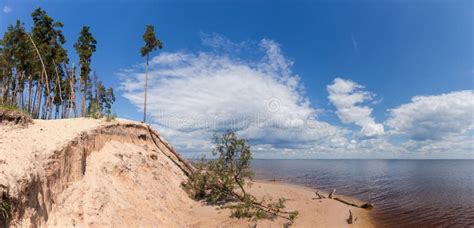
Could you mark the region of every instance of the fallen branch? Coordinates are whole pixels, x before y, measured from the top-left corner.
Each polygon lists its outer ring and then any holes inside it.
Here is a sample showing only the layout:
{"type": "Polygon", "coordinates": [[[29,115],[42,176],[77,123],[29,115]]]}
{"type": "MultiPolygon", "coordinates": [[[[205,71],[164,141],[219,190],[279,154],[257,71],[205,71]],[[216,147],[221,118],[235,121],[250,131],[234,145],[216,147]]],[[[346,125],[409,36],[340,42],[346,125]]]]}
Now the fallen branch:
{"type": "Polygon", "coordinates": [[[334,196],[336,191],[336,189],[333,189],[333,190],[327,197],[322,194],[318,191],[314,192],[316,196],[316,197],[312,199],[323,199],[327,198],[336,200],[337,201],[341,202],[347,205],[359,208],[370,209],[371,209],[374,207],[372,203],[370,202],[365,203],[361,205],[358,205],[347,201],[341,198],[336,197],[334,196]]]}
{"type": "MultiPolygon", "coordinates": [[[[260,202],[256,201],[256,199],[250,202],[256,208],[264,212],[276,216],[274,217],[279,217],[288,220],[289,223],[292,224],[294,223],[294,220],[297,214],[297,211],[295,217],[291,216],[295,214],[295,212],[293,211],[288,211],[280,209],[275,209],[265,205],[260,202]],[[289,215],[287,216],[284,215],[289,215]]],[[[240,202],[244,202],[245,200],[245,196],[241,196],[241,195],[235,192],[231,192],[240,202]]],[[[228,207],[232,209],[232,206],[228,207]]]]}
{"type": "MultiPolygon", "coordinates": [[[[316,191],[315,193],[318,198],[316,199],[322,199],[327,198],[325,196],[319,193],[319,191],[316,191]]],[[[313,199],[315,199],[314,197],[313,199]]]]}
{"type": "Polygon", "coordinates": [[[336,200],[345,204],[351,206],[359,208],[369,209],[373,208],[373,204],[369,202],[365,203],[361,205],[358,205],[344,200],[340,198],[337,197],[333,199],[336,200]]]}

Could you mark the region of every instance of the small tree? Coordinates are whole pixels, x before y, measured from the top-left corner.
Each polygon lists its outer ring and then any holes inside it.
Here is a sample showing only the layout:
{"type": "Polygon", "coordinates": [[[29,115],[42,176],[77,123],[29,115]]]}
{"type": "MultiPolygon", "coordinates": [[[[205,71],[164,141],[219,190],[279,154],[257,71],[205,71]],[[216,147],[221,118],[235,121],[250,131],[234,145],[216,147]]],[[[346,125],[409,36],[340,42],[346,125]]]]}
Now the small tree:
{"type": "Polygon", "coordinates": [[[87,108],[87,116],[95,118],[101,118],[105,116],[107,119],[111,118],[111,109],[112,105],[115,101],[115,97],[112,88],[106,88],[102,82],[98,78],[94,72],[91,89],[88,95],[89,104],[87,108]]]}
{"type": "Polygon", "coordinates": [[[224,204],[223,208],[228,208],[232,210],[231,217],[240,218],[247,218],[250,220],[269,219],[274,220],[277,216],[289,220],[288,225],[293,223],[298,213],[297,211],[284,211],[286,199],[280,198],[275,202],[270,198],[258,199],[246,191],[245,187],[247,180],[251,180],[253,173],[250,168],[252,157],[251,149],[246,140],[238,138],[234,132],[229,131],[220,136],[215,136],[214,139],[215,146],[212,154],[218,159],[207,161],[203,159],[195,165],[196,170],[182,186],[194,200],[204,200],[211,204],[224,204]]]}
{"type": "Polygon", "coordinates": [[[150,53],[158,48],[162,50],[163,46],[162,42],[158,39],[156,37],[154,29],[154,26],[150,25],[147,25],[146,30],[143,36],[143,41],[144,39],[145,45],[140,49],[142,57],[146,56],[146,75],[145,79],[144,96],[144,116],[143,121],[145,124],[146,120],[146,115],[147,95],[148,71],[149,55],[150,53]]]}

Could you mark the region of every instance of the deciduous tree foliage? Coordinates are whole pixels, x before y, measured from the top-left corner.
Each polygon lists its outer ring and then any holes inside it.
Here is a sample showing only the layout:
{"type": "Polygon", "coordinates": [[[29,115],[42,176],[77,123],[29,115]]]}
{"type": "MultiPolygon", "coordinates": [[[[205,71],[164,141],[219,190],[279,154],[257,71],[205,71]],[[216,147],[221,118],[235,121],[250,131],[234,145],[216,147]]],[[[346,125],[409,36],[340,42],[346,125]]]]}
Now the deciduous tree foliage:
{"type": "Polygon", "coordinates": [[[251,180],[253,173],[250,168],[252,157],[250,146],[245,139],[238,138],[234,132],[229,131],[220,136],[215,136],[213,154],[218,158],[211,160],[207,160],[203,159],[196,164],[196,170],[182,186],[194,200],[204,200],[209,203],[223,205],[224,208],[230,208],[232,212],[230,217],[242,218],[246,218],[253,221],[261,219],[273,219],[280,217],[288,220],[287,225],[291,225],[298,215],[298,211],[285,211],[285,203],[286,199],[280,198],[275,202],[270,198],[258,199],[251,194],[247,192],[245,187],[248,180],[251,180]]]}

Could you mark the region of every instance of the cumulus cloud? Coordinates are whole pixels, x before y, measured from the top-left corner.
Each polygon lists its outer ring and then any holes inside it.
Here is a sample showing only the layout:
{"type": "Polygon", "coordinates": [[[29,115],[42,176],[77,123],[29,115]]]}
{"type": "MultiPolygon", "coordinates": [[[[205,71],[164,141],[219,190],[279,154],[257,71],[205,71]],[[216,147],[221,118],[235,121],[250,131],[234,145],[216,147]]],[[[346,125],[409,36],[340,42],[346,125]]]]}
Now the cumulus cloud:
{"type": "Polygon", "coordinates": [[[10,13],[12,10],[13,9],[9,6],[4,6],[3,8],[3,12],[6,14],[10,13]]]}
{"type": "MultiPolygon", "coordinates": [[[[327,151],[350,144],[345,137],[347,131],[316,119],[317,110],[311,107],[310,103],[303,93],[303,89],[298,76],[291,71],[292,62],[284,56],[278,44],[272,40],[262,39],[254,50],[260,50],[262,56],[256,60],[237,58],[228,53],[210,52],[163,52],[150,61],[150,72],[147,109],[156,127],[177,146],[184,150],[208,150],[210,146],[209,140],[214,132],[218,132],[228,129],[236,130],[239,135],[246,138],[257,148],[263,148],[267,151],[275,150],[284,151],[290,149],[316,149],[320,151],[327,151]]],[[[138,110],[142,110],[143,102],[144,66],[140,65],[119,72],[122,79],[121,88],[124,97],[136,106],[138,110]]]]}
{"type": "MultiPolygon", "coordinates": [[[[190,158],[198,153],[211,151],[211,135],[230,129],[235,130],[239,135],[248,139],[252,145],[255,158],[400,158],[406,157],[421,158],[449,153],[458,157],[473,156],[472,121],[474,97],[472,91],[463,91],[428,97],[421,96],[413,98],[412,102],[389,110],[390,116],[386,123],[392,129],[386,134],[383,125],[375,122],[368,103],[373,104],[374,94],[365,91],[363,86],[349,80],[337,78],[327,87],[329,101],[336,107],[336,113],[343,123],[352,123],[361,127],[360,132],[355,133],[351,130],[321,121],[318,117],[319,110],[313,107],[305,95],[305,91],[298,75],[291,70],[293,62],[285,56],[279,44],[272,40],[266,39],[246,44],[248,53],[236,53],[227,47],[240,46],[222,36],[203,38],[203,43],[212,50],[197,52],[182,51],[170,52],[162,52],[151,59],[150,65],[147,109],[152,125],[181,152],[190,158]]],[[[120,71],[122,96],[132,103],[140,113],[143,109],[143,90],[145,75],[145,63],[141,63],[120,71]]]]}
{"type": "Polygon", "coordinates": [[[329,100],[337,109],[336,113],[343,123],[353,123],[361,127],[361,134],[367,137],[382,135],[384,132],[384,125],[376,123],[372,116],[372,108],[362,105],[364,102],[372,100],[374,95],[370,92],[364,91],[362,86],[352,81],[339,78],[335,78],[333,84],[326,86],[329,93],[329,100]]]}
{"type": "Polygon", "coordinates": [[[391,127],[395,133],[408,135],[412,139],[416,141],[429,140],[438,140],[450,136],[462,134],[474,129],[474,95],[473,91],[459,91],[433,96],[417,96],[413,98],[411,102],[390,110],[390,117],[387,121],[387,125],[391,127]]]}

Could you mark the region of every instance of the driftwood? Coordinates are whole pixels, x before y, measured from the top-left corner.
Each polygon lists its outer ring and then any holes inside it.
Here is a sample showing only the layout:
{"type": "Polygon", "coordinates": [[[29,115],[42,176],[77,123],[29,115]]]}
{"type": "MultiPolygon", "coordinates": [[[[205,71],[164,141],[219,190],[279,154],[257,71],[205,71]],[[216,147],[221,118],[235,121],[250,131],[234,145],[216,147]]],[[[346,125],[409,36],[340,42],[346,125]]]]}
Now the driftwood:
{"type": "Polygon", "coordinates": [[[343,199],[336,197],[333,199],[336,200],[350,206],[356,207],[358,208],[371,209],[373,208],[373,204],[370,202],[365,203],[361,205],[359,205],[346,201],[343,199]]]}
{"type": "Polygon", "coordinates": [[[357,217],[354,217],[350,209],[349,212],[349,218],[347,220],[348,224],[353,224],[356,220],[357,222],[357,217]]]}
{"type": "Polygon", "coordinates": [[[333,189],[333,190],[327,197],[318,191],[315,192],[316,197],[312,199],[323,199],[327,198],[336,200],[347,205],[359,208],[370,209],[371,209],[375,206],[370,202],[367,202],[363,204],[359,205],[349,202],[341,198],[335,196],[336,189],[333,189]]]}
{"type": "Polygon", "coordinates": [[[336,200],[350,206],[356,207],[360,207],[360,206],[353,203],[349,202],[337,197],[335,197],[334,200],[336,200]]]}
{"type": "Polygon", "coordinates": [[[374,207],[372,203],[370,202],[368,202],[360,206],[360,208],[368,209],[372,209],[374,207]]]}
{"type": "Polygon", "coordinates": [[[334,195],[336,191],[336,189],[332,189],[334,190],[329,194],[328,198],[333,199],[334,195]]]}
{"type": "Polygon", "coordinates": [[[319,191],[316,191],[315,193],[318,198],[312,198],[315,199],[320,199],[327,198],[325,196],[319,193],[319,191]]]}

